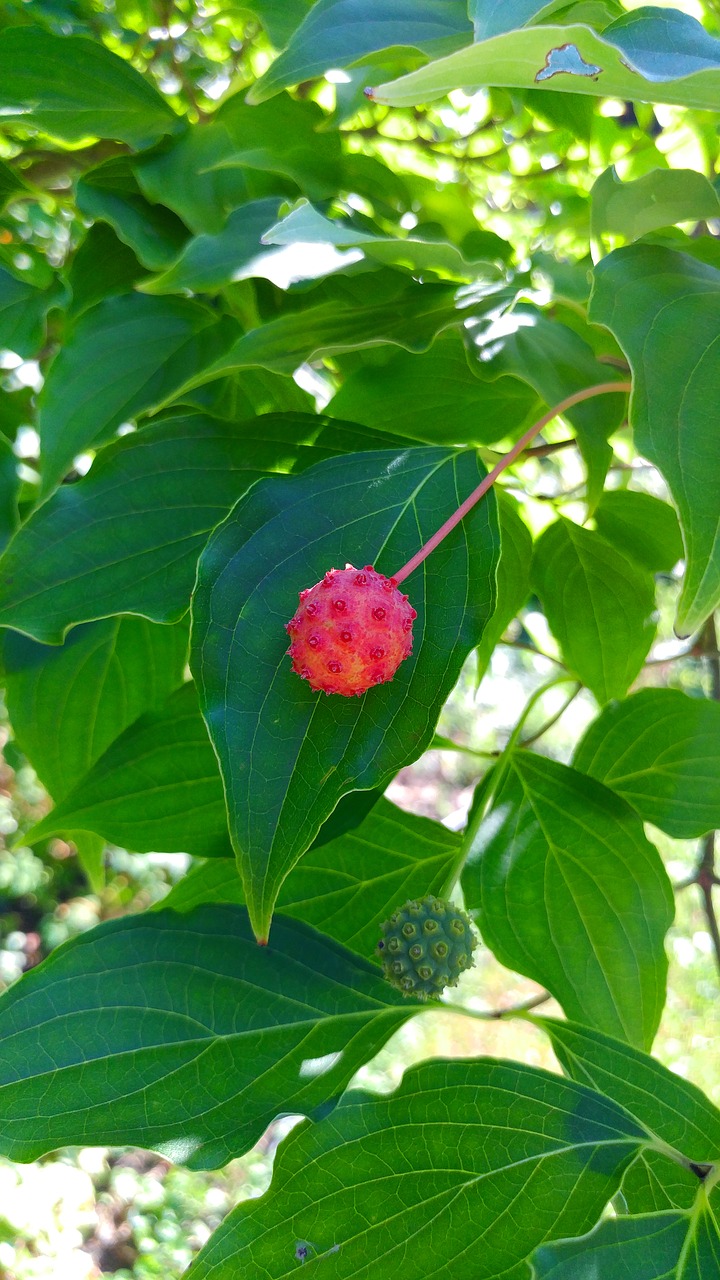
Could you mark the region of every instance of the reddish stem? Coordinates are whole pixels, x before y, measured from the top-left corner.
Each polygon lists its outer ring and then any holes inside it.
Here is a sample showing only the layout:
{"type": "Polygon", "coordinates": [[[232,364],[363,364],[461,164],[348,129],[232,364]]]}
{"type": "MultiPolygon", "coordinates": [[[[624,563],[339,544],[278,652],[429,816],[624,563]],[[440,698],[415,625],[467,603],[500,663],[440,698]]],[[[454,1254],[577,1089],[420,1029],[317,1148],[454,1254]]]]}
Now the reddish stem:
{"type": "Polygon", "coordinates": [[[633,389],[630,382],[616,381],[601,384],[581,390],[567,397],[545,413],[520,439],[516,444],[496,465],[480,484],[414,556],[397,572],[392,575],[396,583],[400,584],[420,565],[488,491],[502,472],[508,468],[529,445],[538,433],[559,414],[586,400],[608,393],[628,393],[633,389]]]}

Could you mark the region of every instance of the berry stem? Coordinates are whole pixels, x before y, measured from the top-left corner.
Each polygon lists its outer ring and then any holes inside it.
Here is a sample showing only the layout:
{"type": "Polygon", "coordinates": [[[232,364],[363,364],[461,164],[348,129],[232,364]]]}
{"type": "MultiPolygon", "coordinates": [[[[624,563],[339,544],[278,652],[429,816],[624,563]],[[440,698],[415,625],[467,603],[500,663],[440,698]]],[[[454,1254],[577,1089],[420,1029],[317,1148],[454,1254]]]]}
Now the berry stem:
{"type": "Polygon", "coordinates": [[[584,401],[608,393],[628,393],[633,389],[630,382],[614,381],[583,389],[568,396],[548,411],[529,429],[483,480],[480,484],[413,557],[397,572],[391,576],[399,585],[420,565],[488,491],[503,471],[507,469],[530,444],[537,434],[558,415],[584,401]]]}

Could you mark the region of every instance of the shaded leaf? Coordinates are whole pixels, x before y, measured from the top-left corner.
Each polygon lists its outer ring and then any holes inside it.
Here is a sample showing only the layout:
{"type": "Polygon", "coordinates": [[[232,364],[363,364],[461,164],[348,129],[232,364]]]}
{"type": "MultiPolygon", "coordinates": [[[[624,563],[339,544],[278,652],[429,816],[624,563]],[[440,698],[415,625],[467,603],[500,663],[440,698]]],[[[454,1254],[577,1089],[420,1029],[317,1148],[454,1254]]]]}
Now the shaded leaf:
{"type": "Polygon", "coordinates": [[[676,838],[691,839],[720,826],[720,705],[704,698],[694,698],[674,689],[643,689],[623,701],[611,703],[590,726],[576,748],[573,763],[577,769],[597,779],[625,798],[643,818],[676,838]]]}
{"type": "Polygon", "coordinates": [[[66,298],[66,292],[58,280],[48,288],[41,289],[0,267],[0,347],[14,352],[26,359],[36,356],[43,345],[45,338],[47,313],[53,308],[62,306],[66,298]]]}
{"type": "Polygon", "coordinates": [[[172,209],[195,234],[221,232],[229,212],[248,201],[276,195],[305,193],[310,199],[324,200],[338,192],[342,173],[340,141],[336,133],[317,131],[326,118],[315,102],[297,100],[284,95],[258,107],[248,106],[237,93],[226,100],[207,124],[195,126],[162,151],[135,161],[135,171],[141,188],[149,199],[172,209]]]}
{"type": "Polygon", "coordinates": [[[356,455],[322,463],[303,476],[258,482],[213,534],[200,560],[193,610],[193,667],[201,694],[201,703],[221,764],[227,796],[230,827],[254,927],[265,936],[279,887],[341,796],[350,790],[378,787],[428,746],[439,711],[492,610],[498,538],[494,500],[480,504],[425,562],[422,574],[408,583],[416,611],[414,656],[403,664],[392,682],[370,690],[361,699],[321,698],[290,670],[284,624],[295,610],[298,590],[315,584],[330,567],[373,562],[382,573],[396,571],[436,528],[442,512],[451,512],[476,485],[482,473],[475,456],[429,448],[356,455]]]}
{"type": "Polygon", "coordinates": [[[535,544],[531,575],[534,587],[540,597],[550,627],[561,648],[567,666],[590,689],[601,704],[614,697],[623,696],[641,668],[654,637],[654,583],[651,575],[625,556],[598,534],[561,518],[548,527],[535,544]]]}
{"type": "Polygon", "coordinates": [[[66,276],[72,297],[68,309],[69,313],[74,319],[106,297],[112,295],[130,292],[143,273],[141,266],[132,250],[119,239],[108,223],[98,222],[91,227],[73,257],[66,276]]]}
{"type": "Polygon", "coordinates": [[[720,515],[715,495],[720,484],[720,456],[717,445],[714,407],[717,399],[717,355],[720,320],[720,272],[682,253],[656,246],[639,245],[617,250],[597,266],[590,317],[611,329],[625,351],[634,374],[630,416],[638,451],[658,467],[667,482],[678,510],[686,549],[687,569],[678,609],[677,628],[685,635],[697,629],[720,601],[720,515]]]}
{"type": "Polygon", "coordinates": [[[309,1115],[334,1103],[354,1073],[417,1008],[394,993],[373,967],[297,921],[278,919],[270,947],[258,949],[241,908],[207,905],[187,916],[165,911],[111,921],[58,948],[46,962],[26,975],[0,1001],[2,1044],[0,1149],[12,1159],[32,1160],[54,1148],[71,1144],[147,1146],[194,1168],[215,1168],[250,1148],[277,1114],[299,1112],[309,1115]]]}
{"type": "Polygon", "coordinates": [[[568,0],[468,0],[468,11],[474,22],[475,40],[481,41],[500,34],[520,28],[565,6],[568,0]]]}
{"type": "MultiPolygon", "coordinates": [[[[461,838],[434,821],[406,813],[381,797],[358,827],[306,853],[284,882],[278,896],[278,909],[284,914],[303,920],[343,943],[356,953],[373,959],[382,922],[408,899],[442,893],[458,854],[461,838]]],[[[235,861],[216,859],[194,869],[177,884],[162,904],[175,910],[187,910],[206,902],[244,903],[243,890],[235,861]]]]}
{"type": "Polygon", "coordinates": [[[46,492],[59,482],[77,454],[91,446],[105,442],[122,422],[173,396],[191,372],[208,366],[231,340],[237,326],[227,317],[218,320],[213,312],[185,299],[158,299],[132,294],[109,298],[81,316],[49,370],[39,401],[43,485],[46,492]]]}
{"type": "Polygon", "coordinates": [[[650,6],[644,13],[627,15],[604,30],[602,37],[584,25],[545,25],[503,32],[450,55],[372,90],[373,100],[401,107],[425,104],[461,86],[468,92],[488,86],[529,88],[676,104],[716,110],[720,101],[720,41],[708,35],[696,19],[675,13],[684,26],[684,35],[668,21],[666,11],[650,6]],[[676,40],[680,34],[698,52],[685,57],[676,40]]]}
{"type": "Polygon", "coordinates": [[[497,496],[501,538],[501,554],[497,572],[497,603],[493,614],[486,627],[477,650],[477,680],[479,684],[488,668],[494,650],[509,625],[525,603],[530,592],[530,569],[533,551],[532,537],[518,510],[518,505],[508,494],[500,492],[497,496]]]}
{"type": "Polygon", "coordinates": [[[628,1162],[646,1137],[644,1131],[612,1102],[591,1091],[534,1068],[480,1059],[470,1063],[438,1061],[410,1069],[397,1092],[381,1099],[351,1091],[326,1120],[296,1128],[277,1153],[272,1187],[262,1198],[242,1204],[230,1214],[189,1269],[188,1280],[234,1280],[242,1271],[280,1280],[296,1265],[296,1243],[311,1242],[314,1257],[330,1277],[401,1273],[405,1280],[448,1280],[466,1271],[471,1257],[473,1280],[522,1280],[528,1273],[526,1258],[545,1239],[577,1233],[596,1221],[628,1162]]]}
{"type": "Polygon", "coordinates": [[[375,52],[390,48],[410,48],[432,55],[440,55],[469,42],[472,37],[465,0],[424,0],[420,6],[413,0],[319,0],[293,34],[287,47],[253,86],[247,96],[247,102],[258,104],[287,87],[322,74],[330,68],[344,68],[375,52]]]}
{"type": "Polygon", "coordinates": [[[76,185],[76,200],[79,209],[87,218],[104,220],[112,226],[119,238],[135,252],[140,262],[149,269],[162,269],[177,257],[188,237],[187,229],[177,216],[160,204],[151,204],[140,191],[127,157],[109,160],[85,173],[76,185]]]}
{"type": "Polygon", "coordinates": [[[52,835],[84,830],[101,835],[108,841],[135,852],[185,852],[203,857],[227,857],[231,855],[221,779],[203,720],[199,714],[196,689],[191,681],[175,691],[160,705],[142,715],[115,740],[81,780],[48,815],[22,838],[27,843],[35,843],[52,835]]]}
{"type": "Polygon", "coordinates": [[[14,631],[0,632],[0,646],[6,702],[15,738],[54,800],[59,800],[79,781],[115,738],[143,712],[162,700],[182,682],[187,659],[188,637],[187,627],[158,627],[140,618],[119,617],[73,629],[62,646],[44,646],[14,631]]]}
{"type": "Polygon", "coordinates": [[[669,572],[683,555],[682,536],[673,506],[647,493],[624,490],[605,491],[594,513],[595,523],[601,535],[623,553],[651,572],[669,572]]]}
{"type": "Polygon", "coordinates": [[[101,451],[87,476],[73,484],[63,486],[31,514],[0,562],[0,624],[16,627],[47,643],[59,643],[70,625],[111,614],[134,611],[159,622],[175,621],[187,611],[199,554],[213,528],[259,475],[301,468],[338,453],[385,446],[393,439],[312,414],[269,415],[239,424],[196,414],[173,415],[113,442],[101,451]]]}
{"type": "Polygon", "coordinates": [[[73,35],[58,36],[38,27],[13,25],[0,33],[0,120],[37,128],[67,142],[76,142],[90,137],[113,138],[139,148],[150,145],[179,126],[179,121],[161,95],[126,61],[112,54],[99,40],[73,35]]]}
{"type": "Polygon", "coordinates": [[[634,240],[654,230],[688,220],[700,221],[704,219],[720,217],[720,198],[711,184],[703,174],[687,169],[654,169],[634,181],[621,182],[613,165],[596,180],[591,193],[591,233],[597,238],[606,233],[623,236],[626,240],[634,240]]]}
{"type": "Polygon", "coordinates": [[[533,1259],[537,1280],[701,1280],[720,1273],[720,1227],[704,1196],[693,1213],[666,1213],[617,1218],[603,1222],[591,1233],[580,1239],[541,1247],[533,1259]]]}
{"type": "Polygon", "coordinates": [[[18,499],[20,488],[20,478],[18,472],[18,461],[11,445],[4,436],[0,436],[0,552],[15,533],[18,523],[18,499]]]}
{"type": "Polygon", "coordinates": [[[361,303],[353,297],[333,299],[282,315],[250,330],[228,347],[218,359],[208,364],[196,375],[187,378],[174,394],[179,396],[196,386],[240,369],[258,366],[290,376],[302,364],[326,355],[390,343],[417,352],[428,350],[437,332],[460,321],[454,287],[443,284],[413,284],[391,299],[375,301],[372,286],[367,286],[361,303]]]}
{"type": "Polygon", "coordinates": [[[329,414],[426,442],[449,445],[466,444],[489,444],[515,433],[525,424],[538,401],[532,391],[516,378],[501,377],[491,381],[482,377],[483,367],[478,361],[471,364],[459,332],[450,330],[439,336],[427,352],[416,354],[398,351],[382,364],[365,363],[347,377],[327,407],[329,414]]]}
{"type": "Polygon", "coordinates": [[[476,839],[462,877],[465,897],[486,942],[503,964],[537,981],[556,996],[567,1015],[645,1048],[651,1045],[665,1001],[667,962],[662,942],[675,914],[672,889],[657,850],[645,837],[640,820],[627,804],[607,789],[566,766],[528,752],[515,752],[509,760],[505,777],[476,839]]]}

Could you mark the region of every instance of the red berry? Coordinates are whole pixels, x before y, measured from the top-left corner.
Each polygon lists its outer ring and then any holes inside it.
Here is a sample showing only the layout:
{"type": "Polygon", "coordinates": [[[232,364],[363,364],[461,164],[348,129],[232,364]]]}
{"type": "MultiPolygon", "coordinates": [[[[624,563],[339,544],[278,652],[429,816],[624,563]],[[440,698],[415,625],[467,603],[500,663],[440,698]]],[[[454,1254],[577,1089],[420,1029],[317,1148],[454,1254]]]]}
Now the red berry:
{"type": "Polygon", "coordinates": [[[400,664],[411,652],[412,623],[417,614],[394,582],[367,565],[360,573],[350,564],[343,570],[330,570],[318,584],[299,593],[301,601],[308,601],[285,626],[293,639],[291,655],[293,670],[308,682],[314,690],[346,696],[361,695],[372,686],[392,679],[400,664]],[[332,598],[328,598],[327,589],[331,585],[335,590],[332,598]]]}

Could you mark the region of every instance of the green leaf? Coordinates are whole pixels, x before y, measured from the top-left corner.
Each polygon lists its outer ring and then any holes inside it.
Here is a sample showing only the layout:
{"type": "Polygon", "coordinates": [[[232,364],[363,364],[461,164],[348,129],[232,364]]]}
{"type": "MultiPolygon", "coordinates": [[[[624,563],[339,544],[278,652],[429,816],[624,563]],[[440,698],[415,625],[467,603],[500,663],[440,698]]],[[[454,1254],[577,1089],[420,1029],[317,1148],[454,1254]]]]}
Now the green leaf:
{"type": "Polygon", "coordinates": [[[324,200],[336,194],[342,181],[341,148],[337,133],[317,131],[326,118],[315,102],[296,100],[284,95],[258,107],[248,106],[237,93],[226,100],[207,124],[195,126],[161,152],[135,160],[135,173],[147,199],[170,207],[195,234],[222,232],[228,213],[248,201],[275,195],[306,195],[311,199],[324,200]]]}
{"type": "Polygon", "coordinates": [[[242,1204],[228,1216],[187,1273],[187,1280],[234,1280],[240,1273],[280,1280],[297,1267],[298,1249],[308,1243],[308,1263],[332,1276],[402,1275],[403,1280],[446,1280],[471,1273],[474,1280],[521,1280],[528,1275],[526,1258],[546,1239],[577,1233],[594,1223],[617,1185],[623,1169],[647,1135],[612,1102],[591,1091],[532,1067],[480,1059],[470,1063],[438,1061],[410,1069],[396,1094],[378,1098],[351,1091],[326,1120],[296,1128],[278,1151],[271,1188],[262,1198],[242,1204]]]}
{"type": "Polygon", "coordinates": [[[501,33],[450,55],[372,90],[372,100],[397,106],[423,105],[461,86],[468,92],[490,86],[529,88],[676,104],[717,111],[720,102],[720,41],[706,34],[698,21],[686,15],[677,15],[698,55],[683,56],[678,44],[678,24],[654,6],[637,15],[630,14],[605,30],[602,37],[583,25],[544,25],[501,33]]]}
{"type": "MultiPolygon", "coordinates": [[[[488,371],[494,374],[506,374],[527,381],[549,408],[577,390],[621,378],[618,373],[599,361],[587,342],[567,326],[533,309],[520,306],[513,313],[524,320],[511,335],[491,343],[492,357],[488,362],[488,371]]],[[[612,453],[607,438],[621,423],[625,415],[626,400],[624,394],[600,396],[569,410],[563,415],[575,429],[579,445],[587,470],[587,503],[592,512],[601,494],[612,453]]]]}
{"type": "Polygon", "coordinates": [[[669,572],[683,555],[682,537],[674,509],[667,503],[647,493],[623,489],[604,492],[593,516],[599,533],[619,550],[650,572],[669,572]]]}
{"type": "Polygon", "coordinates": [[[18,497],[20,489],[20,478],[18,472],[18,461],[11,444],[4,436],[0,436],[0,552],[2,551],[15,532],[18,524],[18,497]]]}
{"type": "Polygon", "coordinates": [[[533,551],[532,537],[518,510],[518,504],[507,494],[502,492],[497,494],[501,539],[501,554],[497,572],[497,603],[493,614],[486,627],[477,650],[477,680],[479,684],[487,670],[494,650],[509,625],[525,603],[530,592],[530,569],[533,551]]]}
{"type": "Polygon", "coordinates": [[[56,487],[78,453],[107,440],[120,424],[164,400],[170,400],[191,372],[208,366],[229,342],[235,327],[228,318],[218,321],[214,313],[184,299],[156,299],[134,294],[106,299],[80,318],[50,367],[39,401],[44,492],[56,487]]]}
{"type": "Polygon", "coordinates": [[[418,1007],[396,995],[372,966],[297,921],[278,919],[269,948],[257,948],[242,908],[208,905],[187,916],[165,911],[111,921],[58,948],[46,962],[23,977],[0,1001],[2,1045],[0,1150],[12,1159],[27,1161],[66,1145],[128,1145],[149,1147],[194,1168],[215,1168],[248,1149],[278,1114],[300,1112],[310,1116],[331,1107],[356,1071],[418,1007]]]}
{"type": "Polygon", "coordinates": [[[68,312],[76,320],[81,314],[110,295],[129,293],[143,273],[142,269],[135,255],[116,235],[108,224],[99,221],[91,226],[72,259],[66,276],[72,297],[68,312]]]}
{"type": "Polygon", "coordinates": [[[466,0],[424,0],[419,6],[415,0],[318,0],[291,38],[288,46],[250,90],[246,101],[257,104],[286,88],[322,74],[330,68],[343,68],[383,49],[411,48],[432,56],[445,53],[470,42],[471,30],[468,20],[466,0]]]}
{"type": "Polygon", "coordinates": [[[455,290],[447,284],[411,284],[393,297],[376,302],[372,285],[364,282],[360,302],[353,296],[337,298],[282,315],[247,332],[230,346],[218,359],[187,379],[173,394],[181,395],[196,386],[241,369],[259,366],[289,376],[302,364],[326,355],[390,343],[415,352],[427,351],[437,333],[460,320],[455,290]]]}
{"type": "Polygon", "coordinates": [[[468,11],[474,22],[475,40],[482,41],[500,34],[518,29],[565,6],[568,0],[469,0],[468,11]]]}
{"type": "Polygon", "coordinates": [[[187,229],[177,216],[162,205],[150,203],[141,193],[128,158],[122,157],[109,160],[85,173],[76,185],[77,208],[89,219],[105,221],[111,225],[120,239],[134,251],[142,264],[152,270],[165,268],[177,257],[188,237],[187,229]]]}
{"type": "Polygon", "coordinates": [[[414,653],[390,683],[370,690],[361,699],[321,698],[290,670],[284,624],[295,610],[298,590],[315,584],[332,565],[373,563],[384,573],[396,571],[474,487],[483,473],[475,457],[429,447],[328,460],[302,476],[259,481],[213,534],[200,560],[193,609],[193,666],[201,693],[201,703],[223,771],[233,843],[239,860],[253,926],[261,937],[266,935],[278,889],[343,793],[380,786],[429,745],[439,712],[471,647],[478,643],[494,602],[498,534],[494,501],[481,503],[425,562],[422,575],[409,581],[412,602],[417,611],[414,653]]]}
{"type": "MultiPolygon", "coordinates": [[[[532,1019],[548,1035],[565,1073],[573,1079],[610,1097],[665,1142],[701,1166],[716,1159],[720,1153],[720,1113],[698,1088],[650,1057],[609,1036],[576,1024],[543,1018],[532,1019]]],[[[623,1178],[622,1192],[631,1213],[648,1212],[658,1209],[690,1208],[698,1191],[698,1175],[650,1149],[640,1154],[623,1178]]]]}
{"type": "Polygon", "coordinates": [[[16,740],[54,800],[60,800],[84,775],[116,737],[145,711],[162,700],[182,682],[187,657],[188,637],[187,627],[158,627],[139,618],[119,617],[73,629],[63,646],[45,646],[13,631],[0,632],[0,654],[3,666],[6,703],[16,740]]]}
{"type": "Polygon", "coordinates": [[[31,193],[33,189],[25,180],[21,172],[4,161],[0,161],[0,209],[4,209],[8,203],[18,196],[26,196],[31,193]]]}
{"type": "Polygon", "coordinates": [[[542,1246],[533,1259],[537,1280],[701,1280],[720,1273],[720,1230],[716,1216],[702,1193],[696,1209],[693,1213],[664,1213],[630,1217],[624,1216],[603,1222],[591,1233],[578,1240],[569,1240],[559,1244],[542,1246]]]}
{"type": "Polygon", "coordinates": [[[272,261],[279,254],[266,248],[263,234],[277,218],[280,202],[279,197],[269,197],[263,200],[250,201],[229,214],[225,227],[218,233],[201,235],[191,239],[179,257],[161,275],[144,280],[140,287],[142,292],[150,294],[162,294],[182,291],[188,289],[194,291],[216,291],[232,283],[255,276],[272,276],[272,261]]]}
{"type": "Polygon", "coordinates": [[[54,308],[62,306],[66,298],[66,292],[58,280],[47,289],[37,288],[0,267],[0,347],[16,353],[26,359],[36,356],[43,345],[45,338],[47,312],[54,308]]]}
{"type": "Polygon", "coordinates": [[[634,181],[622,183],[613,165],[596,180],[591,193],[591,233],[597,240],[605,233],[622,236],[628,240],[634,240],[657,229],[685,221],[720,217],[720,198],[712,185],[703,174],[687,169],[654,169],[634,181]]]}
{"type": "Polygon", "coordinates": [[[113,742],[88,772],[54,809],[22,838],[27,843],[35,843],[50,836],[79,830],[95,832],[110,842],[135,852],[185,852],[203,857],[227,857],[231,855],[222,785],[216,762],[198,706],[196,689],[191,681],[172,693],[165,701],[141,716],[113,742]]]}
{"type": "Polygon", "coordinates": [[[161,96],[129,63],[111,53],[100,41],[74,35],[57,36],[37,27],[13,26],[0,33],[0,121],[36,128],[66,142],[74,142],[93,137],[117,139],[135,148],[149,146],[178,126],[178,119],[161,96]]]}
{"type": "Polygon", "coordinates": [[[630,417],[638,451],[658,467],[667,482],[679,513],[685,543],[687,568],[675,626],[684,635],[696,630],[720,602],[720,518],[716,496],[720,478],[720,456],[717,447],[714,407],[717,396],[717,336],[720,325],[720,272],[682,253],[655,246],[639,245],[617,250],[597,266],[590,317],[612,330],[626,353],[634,375],[630,417]]]}
{"type": "MultiPolygon", "coordinates": [[[[447,278],[468,282],[479,278],[500,279],[497,262],[486,256],[476,257],[470,250],[466,251],[448,241],[423,236],[421,227],[404,237],[392,237],[358,229],[345,219],[327,219],[307,202],[303,202],[275,225],[265,231],[263,242],[268,245],[329,244],[339,249],[360,249],[366,258],[387,266],[404,267],[416,275],[430,271],[447,278]]],[[[509,245],[498,237],[490,237],[489,242],[482,241],[483,250],[491,255],[497,241],[496,259],[507,258],[509,245]]]]}
{"type": "Polygon", "coordinates": [[[704,698],[694,698],[674,689],[643,689],[623,701],[611,703],[589,727],[575,751],[573,763],[577,769],[592,776],[625,798],[643,818],[678,839],[696,838],[720,826],[720,705],[704,698]]]}
{"type": "Polygon", "coordinates": [[[463,444],[489,444],[515,434],[525,425],[537,402],[534,393],[516,378],[501,377],[491,381],[483,376],[483,365],[475,360],[471,364],[459,332],[451,330],[439,336],[428,351],[420,354],[396,352],[383,364],[363,363],[347,377],[327,408],[329,414],[426,442],[446,445],[463,444]]]}
{"type": "Polygon", "coordinates": [[[105,841],[94,833],[86,832],[73,832],[72,837],[72,842],[75,847],[78,860],[85,874],[92,893],[101,894],[105,888],[106,880],[104,859],[105,841]]]}
{"type": "MultiPolygon", "coordinates": [[[[461,839],[438,823],[403,812],[382,797],[361,824],[340,837],[309,851],[285,880],[278,895],[278,908],[282,913],[305,921],[349,947],[357,954],[373,958],[383,921],[407,900],[430,893],[441,894],[457,858],[461,839]]],[[[175,910],[186,910],[206,902],[244,903],[243,889],[235,862],[217,859],[193,869],[174,888],[162,904],[175,910]]]]}
{"type": "Polygon", "coordinates": [[[247,488],[261,475],[305,467],[339,453],[385,446],[394,439],[311,414],[268,415],[239,425],[197,414],[174,414],[110,444],[100,452],[88,475],[71,485],[64,485],[29,516],[0,561],[0,624],[15,627],[46,643],[59,644],[69,626],[110,614],[133,612],[159,622],[176,621],[187,611],[199,554],[210,532],[247,488]]]}
{"type": "Polygon", "coordinates": [[[287,45],[294,31],[304,18],[314,0],[244,0],[243,7],[256,15],[265,28],[268,37],[275,48],[282,49],[287,45]]]}
{"type": "Polygon", "coordinates": [[[654,610],[654,585],[652,577],[598,534],[561,518],[548,527],[536,543],[531,572],[533,584],[541,600],[550,627],[561,648],[567,666],[590,689],[601,704],[612,698],[623,696],[641,669],[655,633],[654,610]]]}
{"type": "Polygon", "coordinates": [[[507,773],[477,837],[462,877],[466,902],[475,911],[483,938],[502,963],[549,988],[567,1015],[643,1048],[651,1045],[664,1006],[667,964],[662,942],[674,916],[673,890],[656,849],[645,837],[640,820],[627,804],[612,792],[565,765],[525,752],[514,752],[507,765],[507,773]]]}

